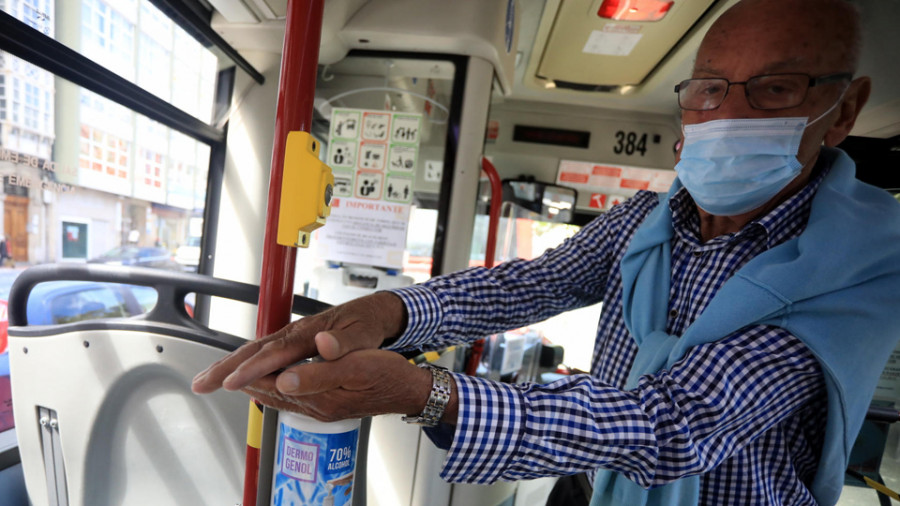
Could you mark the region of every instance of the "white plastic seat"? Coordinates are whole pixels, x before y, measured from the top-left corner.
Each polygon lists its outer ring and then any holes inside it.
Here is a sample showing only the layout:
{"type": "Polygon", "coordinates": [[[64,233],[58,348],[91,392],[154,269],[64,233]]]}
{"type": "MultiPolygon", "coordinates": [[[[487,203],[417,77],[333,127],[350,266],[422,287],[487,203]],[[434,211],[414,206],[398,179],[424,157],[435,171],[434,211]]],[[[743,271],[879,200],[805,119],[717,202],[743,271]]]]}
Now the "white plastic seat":
{"type": "Polygon", "coordinates": [[[192,377],[202,368],[226,354],[225,349],[144,329],[140,321],[128,321],[135,328],[81,330],[85,324],[13,329],[9,338],[14,412],[20,452],[29,497],[34,505],[111,506],[134,505],[233,505],[241,502],[246,434],[248,398],[240,393],[218,392],[200,397],[189,390],[192,377]]]}
{"type": "MultiPolygon", "coordinates": [[[[260,299],[258,286],[200,275],[144,268],[85,264],[46,264],[29,268],[18,276],[9,294],[9,353],[14,418],[27,491],[32,504],[56,506],[233,505],[242,503],[249,401],[246,395],[221,391],[200,396],[189,390],[194,375],[244,342],[240,337],[212,330],[188,316],[184,302],[189,292],[254,304],[260,299]],[[159,298],[151,311],[136,317],[84,321],[48,326],[28,326],[28,314],[45,310],[41,296],[31,302],[32,290],[41,283],[58,280],[101,282],[154,287],[159,298]]],[[[318,314],[330,305],[295,295],[291,312],[300,315],[318,314]]]]}

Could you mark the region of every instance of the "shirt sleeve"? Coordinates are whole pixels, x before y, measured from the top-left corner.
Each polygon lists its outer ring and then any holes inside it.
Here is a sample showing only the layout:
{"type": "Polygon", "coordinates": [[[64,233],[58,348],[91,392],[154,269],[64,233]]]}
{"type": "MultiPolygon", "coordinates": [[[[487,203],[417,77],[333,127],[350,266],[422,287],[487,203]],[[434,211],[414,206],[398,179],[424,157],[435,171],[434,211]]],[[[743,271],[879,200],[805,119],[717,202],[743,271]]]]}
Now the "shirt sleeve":
{"type": "Polygon", "coordinates": [[[655,194],[647,193],[631,200],[594,220],[557,248],[550,249],[534,260],[515,259],[489,269],[478,267],[434,278],[420,285],[393,290],[405,303],[409,316],[406,331],[391,345],[391,349],[425,348],[438,349],[462,342],[467,342],[543,320],[565,311],[599,302],[610,271],[614,249],[621,248],[620,241],[631,234],[623,234],[623,221],[634,221],[633,213],[649,212],[658,202],[655,194]]]}
{"type": "Polygon", "coordinates": [[[485,483],[567,474],[604,468],[619,472],[644,487],[656,486],[687,476],[707,472],[815,398],[824,399],[824,381],[818,363],[801,340],[779,328],[757,325],[714,343],[698,346],[670,369],[642,377],[636,389],[624,392],[587,375],[578,375],[545,385],[519,385],[501,384],[462,375],[454,375],[459,391],[459,413],[455,434],[440,476],[451,482],[485,483]]]}

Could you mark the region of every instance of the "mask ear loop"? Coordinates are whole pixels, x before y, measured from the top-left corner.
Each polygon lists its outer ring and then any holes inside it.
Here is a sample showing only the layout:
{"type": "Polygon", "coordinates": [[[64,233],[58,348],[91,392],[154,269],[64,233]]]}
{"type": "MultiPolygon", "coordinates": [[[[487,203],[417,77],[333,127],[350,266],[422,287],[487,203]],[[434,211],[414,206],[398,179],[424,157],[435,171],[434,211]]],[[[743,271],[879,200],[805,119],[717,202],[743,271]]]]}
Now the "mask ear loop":
{"type": "Polygon", "coordinates": [[[805,128],[807,128],[819,121],[832,112],[838,105],[842,104],[843,99],[846,93],[847,89],[849,89],[849,84],[841,93],[837,101],[823,113],[817,117],[817,118],[806,124],[805,128]]]}
{"type": "MultiPolygon", "coordinates": [[[[804,128],[804,130],[820,120],[832,112],[838,105],[842,104],[843,99],[846,92],[849,86],[843,90],[837,101],[824,112],[811,122],[808,122],[804,128]]],[[[817,152],[810,161],[818,156],[817,152]]],[[[801,162],[805,167],[809,161],[805,163],[801,162]]]]}

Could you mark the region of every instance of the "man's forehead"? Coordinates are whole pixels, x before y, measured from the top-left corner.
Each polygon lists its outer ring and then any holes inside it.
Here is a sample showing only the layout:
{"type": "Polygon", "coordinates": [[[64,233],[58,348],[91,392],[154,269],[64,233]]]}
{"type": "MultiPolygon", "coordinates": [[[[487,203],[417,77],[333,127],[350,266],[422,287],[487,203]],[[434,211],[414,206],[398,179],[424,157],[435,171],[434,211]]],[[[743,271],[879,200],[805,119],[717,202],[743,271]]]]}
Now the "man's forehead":
{"type": "MultiPolygon", "coordinates": [[[[771,60],[767,62],[762,62],[757,69],[758,74],[775,74],[780,73],[807,72],[811,63],[807,58],[796,56],[780,57],[773,55],[771,60]]],[[[726,69],[711,61],[698,59],[695,63],[693,72],[695,76],[705,76],[728,77],[730,70],[726,69]]]]}

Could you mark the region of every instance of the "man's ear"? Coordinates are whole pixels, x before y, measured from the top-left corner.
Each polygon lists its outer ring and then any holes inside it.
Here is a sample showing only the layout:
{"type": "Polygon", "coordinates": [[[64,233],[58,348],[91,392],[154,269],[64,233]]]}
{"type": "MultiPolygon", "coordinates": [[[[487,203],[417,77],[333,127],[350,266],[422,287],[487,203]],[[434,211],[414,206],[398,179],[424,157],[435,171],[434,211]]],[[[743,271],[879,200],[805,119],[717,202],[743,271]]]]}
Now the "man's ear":
{"type": "Polygon", "coordinates": [[[871,78],[864,76],[853,80],[844,96],[840,109],[840,116],[837,121],[826,133],[824,140],[825,145],[831,147],[838,145],[849,135],[861,110],[868,100],[871,93],[871,78]]]}

